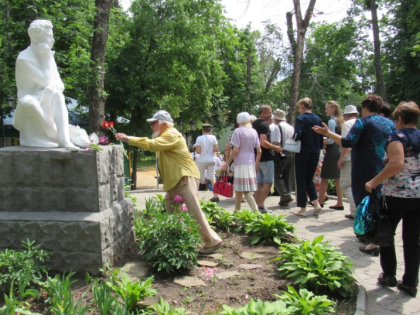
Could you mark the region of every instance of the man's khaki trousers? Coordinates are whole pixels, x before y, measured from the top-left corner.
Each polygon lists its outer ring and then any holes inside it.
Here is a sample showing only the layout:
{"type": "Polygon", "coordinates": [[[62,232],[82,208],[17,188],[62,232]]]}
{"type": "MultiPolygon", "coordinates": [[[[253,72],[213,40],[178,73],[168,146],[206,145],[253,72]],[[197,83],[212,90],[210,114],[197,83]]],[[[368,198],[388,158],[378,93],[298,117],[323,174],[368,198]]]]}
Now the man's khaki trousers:
{"type": "Polygon", "coordinates": [[[175,195],[180,195],[182,196],[187,207],[188,211],[200,226],[200,233],[202,236],[205,243],[205,247],[212,247],[222,242],[221,238],[217,234],[210,226],[203,212],[200,207],[198,191],[199,180],[195,178],[187,176],[183,176],[180,180],[174,187],[166,192],[165,200],[166,208],[169,213],[173,213],[175,209],[171,206],[174,202],[175,195]]]}

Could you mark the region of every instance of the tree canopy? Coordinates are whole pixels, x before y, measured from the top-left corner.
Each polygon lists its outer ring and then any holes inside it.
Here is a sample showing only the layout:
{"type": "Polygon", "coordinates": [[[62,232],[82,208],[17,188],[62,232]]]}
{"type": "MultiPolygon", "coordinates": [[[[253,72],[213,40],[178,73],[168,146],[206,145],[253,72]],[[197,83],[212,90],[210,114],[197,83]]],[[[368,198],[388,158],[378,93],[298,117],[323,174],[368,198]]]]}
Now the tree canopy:
{"type": "MultiPolygon", "coordinates": [[[[353,0],[353,5],[345,18],[337,22],[310,23],[311,10],[295,22],[292,11],[287,29],[280,27],[276,21],[266,21],[264,32],[253,30],[252,24],[240,29],[224,16],[221,0],[134,0],[127,13],[114,4],[110,12],[108,40],[104,62],[96,64],[92,57],[95,10],[95,0],[34,0],[30,2],[22,0],[0,0],[0,99],[4,100],[8,94],[16,95],[14,68],[17,55],[30,44],[27,29],[33,19],[50,19],[54,27],[56,61],[66,88],[65,94],[78,100],[80,105],[87,106],[89,102],[89,87],[104,97],[106,118],[115,121],[118,116],[127,117],[130,121],[125,131],[139,134],[150,131],[144,121],[159,109],[167,109],[176,121],[182,120],[187,131],[191,120],[197,121],[199,127],[206,122],[213,123],[216,132],[234,123],[238,112],[245,111],[256,114],[257,105],[265,103],[289,111],[295,105],[291,103],[292,91],[298,98],[309,96],[314,100],[316,111],[322,116],[325,102],[334,98],[343,106],[352,103],[356,105],[366,93],[377,93],[371,18],[367,11],[373,0],[353,0]],[[299,38],[302,50],[299,86],[297,91],[294,75],[297,47],[297,27],[292,24],[301,21],[305,29],[305,36],[299,38]],[[104,87],[94,86],[99,74],[103,74],[104,87]]],[[[420,74],[420,40],[419,23],[420,0],[375,0],[382,12],[387,11],[377,22],[381,42],[378,50],[387,94],[391,104],[395,106],[399,101],[409,99],[418,102],[420,74]]]]}

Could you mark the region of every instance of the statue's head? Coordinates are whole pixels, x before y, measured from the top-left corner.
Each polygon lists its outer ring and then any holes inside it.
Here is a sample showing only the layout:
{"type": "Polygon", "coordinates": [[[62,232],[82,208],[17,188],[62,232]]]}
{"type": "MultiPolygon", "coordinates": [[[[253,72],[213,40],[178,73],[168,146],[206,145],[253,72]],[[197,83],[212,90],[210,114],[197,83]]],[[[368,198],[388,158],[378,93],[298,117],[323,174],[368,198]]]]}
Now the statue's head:
{"type": "Polygon", "coordinates": [[[52,28],[53,27],[51,21],[47,20],[34,20],[30,25],[28,29],[28,33],[31,40],[31,43],[35,44],[39,44],[43,43],[48,44],[49,48],[51,49],[53,45],[54,41],[53,35],[52,28]]]}

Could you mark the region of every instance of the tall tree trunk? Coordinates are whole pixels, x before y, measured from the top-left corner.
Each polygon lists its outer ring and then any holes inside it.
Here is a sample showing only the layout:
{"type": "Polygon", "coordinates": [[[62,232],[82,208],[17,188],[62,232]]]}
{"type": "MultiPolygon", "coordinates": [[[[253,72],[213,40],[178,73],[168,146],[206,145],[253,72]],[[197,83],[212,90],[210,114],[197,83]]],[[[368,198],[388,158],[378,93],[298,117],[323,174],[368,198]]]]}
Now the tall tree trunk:
{"type": "Polygon", "coordinates": [[[288,114],[288,119],[293,125],[296,117],[296,109],[295,105],[298,101],[301,76],[301,66],[303,58],[304,42],[305,37],[308,25],[312,16],[316,0],[310,0],[304,19],[302,19],[300,4],[300,0],[293,0],[296,20],[296,40],[294,34],[292,18],[292,12],[287,12],[286,14],[288,31],[287,32],[292,49],[294,58],[294,65],[292,77],[292,81],[290,95],[290,100],[288,114]]]}
{"type": "Polygon", "coordinates": [[[111,8],[112,0],[95,0],[96,11],[94,23],[94,30],[91,53],[91,67],[94,74],[94,79],[88,88],[89,108],[89,134],[94,132],[99,135],[101,132],[101,125],[105,116],[105,103],[106,99],[104,91],[104,82],[105,68],[104,64],[106,51],[106,47],[108,36],[110,8],[111,8]]]}
{"type": "Polygon", "coordinates": [[[269,91],[273,81],[276,79],[280,71],[281,67],[281,63],[280,58],[277,58],[274,62],[270,75],[266,83],[265,91],[266,95],[269,91]]]}
{"type": "Polygon", "coordinates": [[[379,31],[378,23],[377,10],[376,0],[370,0],[370,6],[372,19],[372,23],[374,42],[374,64],[378,91],[380,95],[384,101],[388,102],[387,95],[386,97],[386,92],[381,66],[380,46],[379,31]]]}
{"type": "Polygon", "coordinates": [[[250,94],[251,84],[251,78],[252,60],[252,56],[247,56],[247,71],[246,96],[246,109],[244,110],[250,110],[252,105],[251,104],[251,98],[250,94]]]}
{"type": "Polygon", "coordinates": [[[131,180],[132,178],[131,185],[131,190],[136,190],[137,188],[137,169],[138,153],[138,149],[134,150],[132,173],[131,180]]]}

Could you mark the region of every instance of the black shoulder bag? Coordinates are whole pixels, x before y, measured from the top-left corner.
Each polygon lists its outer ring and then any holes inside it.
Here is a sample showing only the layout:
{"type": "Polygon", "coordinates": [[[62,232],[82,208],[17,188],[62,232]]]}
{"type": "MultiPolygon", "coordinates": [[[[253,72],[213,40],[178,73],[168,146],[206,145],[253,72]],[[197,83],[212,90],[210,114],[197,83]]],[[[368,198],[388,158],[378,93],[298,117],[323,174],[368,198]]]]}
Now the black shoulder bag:
{"type": "MultiPolygon", "coordinates": [[[[285,154],[281,152],[275,152],[274,155],[274,161],[278,167],[281,167],[282,163],[283,160],[287,158],[285,154]]],[[[278,127],[280,131],[281,137],[281,142],[280,144],[284,143],[282,128],[281,128],[279,123],[278,127]]],[[[282,145],[281,145],[282,147],[284,146],[282,145]]]]}
{"type": "Polygon", "coordinates": [[[392,246],[394,237],[394,232],[388,218],[387,213],[386,215],[387,205],[385,199],[385,195],[378,199],[376,192],[373,188],[372,191],[369,195],[368,209],[370,220],[367,230],[365,234],[360,237],[366,240],[375,244],[382,247],[392,246]]]}

